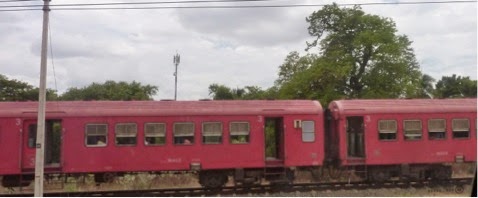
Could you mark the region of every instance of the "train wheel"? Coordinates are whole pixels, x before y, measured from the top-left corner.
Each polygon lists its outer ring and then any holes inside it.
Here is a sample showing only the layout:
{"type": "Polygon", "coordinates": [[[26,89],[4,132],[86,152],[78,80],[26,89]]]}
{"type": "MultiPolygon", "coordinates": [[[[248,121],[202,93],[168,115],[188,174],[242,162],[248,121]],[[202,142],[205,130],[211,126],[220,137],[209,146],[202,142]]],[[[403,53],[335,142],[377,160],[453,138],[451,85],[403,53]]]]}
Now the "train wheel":
{"type": "Polygon", "coordinates": [[[115,174],[117,173],[105,173],[103,174],[104,180],[106,183],[112,183],[115,179],[117,175],[115,174]]]}
{"type": "Polygon", "coordinates": [[[94,175],[94,179],[96,183],[111,183],[115,180],[116,176],[116,173],[112,173],[108,172],[109,173],[98,173],[94,175]]]}
{"type": "Polygon", "coordinates": [[[382,169],[378,169],[376,170],[372,170],[369,175],[369,179],[376,182],[383,182],[389,180],[390,180],[390,172],[388,170],[382,169]]]}
{"type": "Polygon", "coordinates": [[[22,187],[29,186],[32,181],[33,181],[34,177],[33,175],[22,175],[24,176],[16,175],[4,175],[2,178],[2,182],[1,182],[3,187],[8,187],[6,188],[15,187],[22,187]]]}
{"type": "Polygon", "coordinates": [[[432,173],[432,177],[436,179],[442,180],[446,179],[450,179],[452,175],[452,172],[451,167],[445,166],[441,166],[433,169],[432,173]]]}
{"type": "Polygon", "coordinates": [[[227,175],[221,172],[211,171],[203,171],[199,173],[199,182],[203,187],[210,188],[218,188],[223,186],[227,183],[228,179],[227,175]]]}

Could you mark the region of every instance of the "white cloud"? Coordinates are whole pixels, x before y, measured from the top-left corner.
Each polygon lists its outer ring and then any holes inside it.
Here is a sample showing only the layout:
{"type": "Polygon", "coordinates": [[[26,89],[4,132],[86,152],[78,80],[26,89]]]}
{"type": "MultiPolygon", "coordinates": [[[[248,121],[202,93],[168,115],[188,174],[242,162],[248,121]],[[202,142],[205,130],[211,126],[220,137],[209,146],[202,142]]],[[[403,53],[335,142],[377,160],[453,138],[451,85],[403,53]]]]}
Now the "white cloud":
{"type": "Polygon", "coordinates": [[[279,46],[288,43],[294,43],[303,39],[308,36],[306,23],[303,16],[296,14],[292,9],[280,9],[229,9],[219,10],[215,9],[211,10],[196,10],[192,11],[186,10],[182,10],[178,11],[179,21],[186,29],[208,35],[213,39],[218,40],[230,40],[230,42],[257,47],[266,46],[279,46]]]}
{"type": "MultiPolygon", "coordinates": [[[[306,40],[311,40],[307,33],[306,17],[319,8],[228,9],[217,9],[199,10],[195,9],[173,10],[127,10],[105,11],[52,11],[50,17],[56,79],[59,91],[63,92],[70,87],[82,87],[95,82],[103,82],[107,80],[135,81],[158,86],[159,92],[155,99],[174,98],[174,68],[172,59],[177,50],[182,55],[179,67],[178,98],[184,100],[195,100],[208,97],[208,86],[213,83],[224,84],[231,87],[242,87],[248,85],[256,85],[266,88],[272,85],[277,76],[278,67],[290,51],[303,52],[306,40]]],[[[415,50],[423,71],[438,79],[445,75],[457,74],[469,76],[476,80],[477,38],[476,3],[464,4],[389,6],[363,6],[366,12],[392,18],[396,22],[399,33],[408,35],[415,50]]],[[[40,59],[41,23],[41,12],[0,12],[0,73],[16,79],[38,85],[40,59]]],[[[49,59],[48,88],[55,88],[52,65],[49,59]]],[[[299,5],[307,1],[294,1],[299,5]]],[[[349,3],[352,1],[337,1],[341,3],[349,3]]],[[[317,0],[307,2],[317,4],[317,0]]]]}
{"type": "Polygon", "coordinates": [[[379,15],[392,18],[396,23],[399,33],[407,35],[411,41],[413,41],[412,45],[423,72],[433,76],[437,81],[443,76],[450,76],[453,74],[469,76],[473,79],[477,79],[476,71],[477,61],[477,10],[476,3],[464,3],[462,4],[434,4],[412,5],[373,7],[364,7],[364,10],[379,15]]]}

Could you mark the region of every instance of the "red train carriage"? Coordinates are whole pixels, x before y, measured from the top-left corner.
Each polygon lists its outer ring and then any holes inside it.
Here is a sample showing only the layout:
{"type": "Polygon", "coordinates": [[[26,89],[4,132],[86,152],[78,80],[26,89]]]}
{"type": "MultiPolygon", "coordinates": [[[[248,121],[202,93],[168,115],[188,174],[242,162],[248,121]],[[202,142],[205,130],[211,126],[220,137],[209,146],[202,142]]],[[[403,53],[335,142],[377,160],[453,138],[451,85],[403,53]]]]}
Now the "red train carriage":
{"type": "MultiPolygon", "coordinates": [[[[198,171],[200,183],[204,186],[217,187],[225,184],[229,175],[233,175],[236,183],[250,183],[265,178],[273,181],[292,180],[293,170],[299,167],[318,166],[322,164],[324,152],[322,108],[317,101],[128,101],[121,102],[90,101],[86,102],[48,102],[46,110],[46,164],[45,173],[75,174],[82,173],[94,173],[96,182],[110,181],[115,175],[129,172],[198,171]]],[[[33,178],[35,150],[37,102],[5,102],[0,105],[0,173],[3,177],[2,182],[4,186],[28,185],[33,178]]]]}
{"type": "Polygon", "coordinates": [[[460,162],[476,162],[476,127],[477,117],[476,113],[477,103],[476,99],[453,99],[437,100],[415,99],[405,99],[401,100],[345,100],[333,101],[329,106],[331,116],[328,137],[330,141],[326,150],[328,154],[327,158],[337,161],[340,165],[355,169],[356,173],[369,173],[361,175],[379,181],[387,180],[394,176],[418,178],[448,178],[452,175],[449,163],[460,162]]]}

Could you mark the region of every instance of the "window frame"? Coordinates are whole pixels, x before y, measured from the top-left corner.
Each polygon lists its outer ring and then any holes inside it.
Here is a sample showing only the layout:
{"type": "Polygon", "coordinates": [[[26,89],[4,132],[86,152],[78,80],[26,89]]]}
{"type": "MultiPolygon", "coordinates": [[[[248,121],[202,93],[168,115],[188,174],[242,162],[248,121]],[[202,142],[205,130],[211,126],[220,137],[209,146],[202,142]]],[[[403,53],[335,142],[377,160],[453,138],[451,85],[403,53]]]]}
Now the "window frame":
{"type": "Polygon", "coordinates": [[[173,145],[178,146],[190,146],[195,144],[196,143],[195,139],[196,135],[196,131],[195,124],[194,122],[174,122],[173,125],[173,129],[172,133],[173,139],[173,145]],[[178,136],[181,137],[192,137],[192,142],[188,144],[184,143],[176,143],[176,125],[178,125],[179,124],[192,124],[192,130],[193,128],[192,136],[178,136]]]}
{"type": "Polygon", "coordinates": [[[316,142],[316,130],[315,121],[313,120],[302,120],[301,123],[301,137],[302,143],[312,143],[316,142]],[[313,128],[312,132],[305,132],[304,129],[304,122],[311,122],[313,125],[312,130],[313,128]],[[305,133],[309,133],[313,134],[313,140],[311,141],[304,141],[304,135],[305,133]]]}
{"type": "Polygon", "coordinates": [[[36,148],[37,136],[37,127],[38,127],[36,123],[35,124],[31,123],[33,124],[28,124],[28,129],[27,146],[28,148],[32,148],[32,149],[36,148]],[[32,127],[34,128],[33,131],[34,131],[32,134],[32,127]],[[34,141],[30,144],[30,140],[34,141]]]}
{"type": "Polygon", "coordinates": [[[427,131],[428,139],[431,140],[438,140],[438,141],[442,140],[446,140],[447,138],[447,120],[443,118],[431,118],[427,120],[427,131]],[[442,120],[444,124],[444,127],[442,132],[440,131],[434,131],[432,132],[430,129],[430,125],[431,127],[430,121],[434,121],[432,120],[442,120]],[[443,138],[432,138],[431,133],[443,133],[444,134],[443,138]]]}
{"type": "Polygon", "coordinates": [[[144,137],[143,138],[144,142],[142,143],[146,146],[165,146],[167,143],[167,124],[163,122],[147,122],[142,126],[144,127],[143,130],[144,137]],[[146,126],[149,124],[155,124],[164,125],[164,136],[147,136],[146,130],[147,128],[146,126]],[[146,138],[148,138],[149,137],[163,137],[164,139],[164,143],[162,144],[145,144],[147,143],[146,138]]]}
{"type": "Polygon", "coordinates": [[[398,125],[398,121],[395,119],[379,119],[377,123],[378,139],[380,141],[390,142],[393,141],[398,141],[398,130],[399,132],[398,125]],[[383,121],[393,121],[395,124],[395,131],[391,133],[381,132],[380,126],[380,122],[382,122],[383,121]],[[380,138],[380,134],[394,134],[395,136],[395,138],[391,139],[382,139],[380,138]]]}
{"type": "Polygon", "coordinates": [[[418,141],[423,139],[423,124],[422,120],[418,119],[407,119],[402,121],[402,127],[403,137],[405,141],[418,141]],[[405,123],[408,122],[417,122],[415,121],[419,121],[420,125],[420,135],[419,137],[421,138],[415,139],[407,139],[407,135],[405,123]]]}
{"type": "Polygon", "coordinates": [[[451,134],[452,139],[463,140],[470,139],[471,133],[471,123],[469,118],[452,118],[451,121],[452,122],[451,124],[451,128],[452,136],[451,134]],[[468,136],[466,137],[455,137],[454,134],[458,132],[466,132],[464,131],[459,131],[455,132],[454,125],[454,120],[466,120],[468,123],[468,131],[467,129],[468,136]]]}
{"type": "MultiPolygon", "coordinates": [[[[115,145],[119,147],[128,147],[137,146],[138,144],[138,125],[137,123],[129,122],[118,122],[120,123],[115,123],[114,135],[115,141],[115,145]],[[135,137],[135,143],[133,144],[118,144],[117,137],[118,139],[117,133],[117,129],[118,125],[130,125],[128,124],[133,124],[135,127],[135,134],[134,139],[135,137]]],[[[129,136],[120,136],[120,138],[131,137],[129,136]]]]}
{"type": "MultiPolygon", "coordinates": [[[[88,123],[86,124],[85,125],[84,142],[85,147],[107,147],[109,142],[108,139],[109,124],[107,123],[88,123]],[[103,145],[94,144],[96,145],[89,145],[88,143],[88,139],[86,138],[90,137],[88,135],[88,125],[102,125],[106,126],[105,136],[105,144],[103,145]]],[[[98,136],[100,135],[95,135],[98,136]]]]}
{"type": "MultiPolygon", "coordinates": [[[[212,121],[210,122],[202,122],[202,127],[201,134],[202,144],[211,145],[223,144],[224,131],[224,127],[222,122],[216,121],[218,122],[212,121]],[[220,142],[208,142],[210,143],[205,142],[205,137],[206,137],[204,132],[205,124],[220,124],[220,142]]],[[[212,136],[215,137],[219,137],[217,136],[212,136]]]]}
{"type": "MultiPolygon", "coordinates": [[[[230,122],[229,123],[229,131],[228,129],[229,135],[229,143],[235,145],[243,145],[250,144],[251,142],[251,126],[250,122],[246,121],[232,121],[230,122]],[[246,123],[248,125],[248,129],[247,140],[246,142],[233,143],[232,134],[232,130],[231,132],[232,127],[230,126],[235,123],[246,123]]],[[[236,136],[240,136],[238,135],[233,135],[236,136]]]]}

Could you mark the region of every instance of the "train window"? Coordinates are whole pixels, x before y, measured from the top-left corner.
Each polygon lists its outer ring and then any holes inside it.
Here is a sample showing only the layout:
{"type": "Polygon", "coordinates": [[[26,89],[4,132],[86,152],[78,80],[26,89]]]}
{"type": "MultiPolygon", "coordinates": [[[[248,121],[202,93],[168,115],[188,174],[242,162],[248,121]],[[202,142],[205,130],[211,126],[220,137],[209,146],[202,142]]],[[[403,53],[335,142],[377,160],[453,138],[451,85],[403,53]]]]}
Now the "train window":
{"type": "Polygon", "coordinates": [[[37,129],[37,124],[30,124],[28,130],[29,130],[28,133],[28,147],[31,148],[35,148],[36,143],[37,129]]]}
{"type": "Polygon", "coordinates": [[[166,125],[163,123],[146,123],[145,126],[145,132],[144,130],[145,136],[145,145],[164,145],[166,142],[166,125]]]}
{"type": "Polygon", "coordinates": [[[404,120],[403,125],[404,132],[404,136],[405,140],[417,140],[421,139],[422,135],[422,124],[421,120],[404,120]]]}
{"type": "Polygon", "coordinates": [[[452,122],[453,139],[454,138],[469,138],[470,127],[469,120],[467,119],[453,119],[452,122]]]}
{"type": "Polygon", "coordinates": [[[134,123],[119,123],[121,124],[116,124],[115,129],[115,135],[116,145],[124,146],[131,145],[136,145],[137,139],[136,141],[137,135],[137,125],[134,123]]]}
{"type": "Polygon", "coordinates": [[[396,140],[397,128],[397,124],[396,120],[379,120],[378,128],[379,134],[379,140],[396,140]]]}
{"type": "Polygon", "coordinates": [[[86,146],[91,147],[103,147],[107,145],[107,124],[87,124],[85,127],[86,132],[85,143],[86,141],[86,146]]]}
{"type": "Polygon", "coordinates": [[[174,144],[178,144],[189,145],[194,143],[194,124],[192,123],[175,123],[174,126],[174,144]]]}
{"type": "Polygon", "coordinates": [[[205,122],[204,124],[203,122],[202,129],[203,143],[206,144],[218,144],[222,143],[222,123],[218,122],[205,122]]]}
{"type": "Polygon", "coordinates": [[[242,144],[249,143],[249,141],[250,127],[248,122],[231,122],[230,125],[230,140],[232,144],[242,144]]]}
{"type": "Polygon", "coordinates": [[[446,133],[446,120],[444,119],[429,119],[428,122],[428,129],[429,139],[433,140],[440,139],[445,139],[446,133]]]}
{"type": "Polygon", "coordinates": [[[302,121],[302,141],[305,142],[314,142],[315,140],[315,125],[314,121],[302,121]]]}

